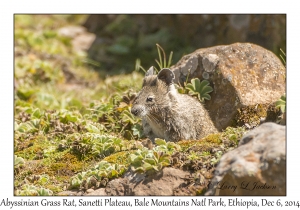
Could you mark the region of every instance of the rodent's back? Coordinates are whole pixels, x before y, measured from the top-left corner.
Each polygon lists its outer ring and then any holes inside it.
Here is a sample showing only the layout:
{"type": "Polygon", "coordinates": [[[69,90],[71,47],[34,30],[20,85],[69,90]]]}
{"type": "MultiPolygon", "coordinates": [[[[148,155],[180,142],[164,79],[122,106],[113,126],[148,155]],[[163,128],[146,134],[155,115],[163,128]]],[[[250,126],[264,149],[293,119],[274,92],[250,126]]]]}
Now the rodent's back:
{"type": "Polygon", "coordinates": [[[182,138],[185,139],[195,139],[199,139],[208,135],[209,134],[213,133],[218,132],[210,118],[208,111],[204,108],[203,104],[200,103],[197,99],[185,94],[182,94],[178,93],[178,97],[179,105],[177,111],[182,119],[180,125],[188,124],[189,128],[188,132],[192,134],[192,135],[187,134],[187,137],[190,136],[190,138],[182,138]]]}

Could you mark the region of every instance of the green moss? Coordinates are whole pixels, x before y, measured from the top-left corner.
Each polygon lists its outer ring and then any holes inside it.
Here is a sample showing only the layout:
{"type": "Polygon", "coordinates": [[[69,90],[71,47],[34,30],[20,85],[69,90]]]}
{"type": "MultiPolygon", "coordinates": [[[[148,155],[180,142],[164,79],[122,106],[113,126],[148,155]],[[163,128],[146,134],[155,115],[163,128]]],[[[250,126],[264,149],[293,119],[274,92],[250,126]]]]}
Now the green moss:
{"type": "Polygon", "coordinates": [[[60,157],[55,160],[55,162],[50,163],[48,166],[48,173],[51,173],[52,175],[65,176],[72,176],[77,172],[81,171],[83,168],[84,163],[83,161],[79,161],[77,157],[74,155],[69,153],[65,153],[60,157]]]}
{"type": "Polygon", "coordinates": [[[207,189],[207,187],[200,187],[196,189],[196,196],[202,196],[206,193],[207,189]]]}
{"type": "Polygon", "coordinates": [[[25,139],[25,141],[19,141],[15,146],[15,150],[17,150],[15,153],[16,155],[28,160],[35,160],[42,159],[44,156],[44,150],[49,148],[51,145],[51,143],[44,137],[46,136],[36,136],[32,138],[25,139]]]}
{"type": "Polygon", "coordinates": [[[208,142],[216,144],[221,144],[222,142],[221,138],[221,134],[219,133],[215,133],[217,134],[211,134],[207,136],[200,140],[203,142],[208,142]]]}
{"type": "Polygon", "coordinates": [[[129,166],[130,162],[129,163],[129,158],[128,158],[131,153],[132,155],[135,151],[136,150],[133,150],[129,151],[123,151],[115,153],[104,158],[103,160],[108,162],[111,163],[117,164],[120,165],[129,166]]]}
{"type": "Polygon", "coordinates": [[[278,115],[278,109],[276,109],[274,104],[255,104],[257,105],[252,105],[240,108],[235,118],[235,122],[232,123],[233,125],[242,126],[247,124],[248,127],[254,127],[260,124],[261,120],[271,121],[275,122],[278,115]]]}
{"type": "Polygon", "coordinates": [[[205,152],[209,151],[213,148],[218,147],[221,143],[220,135],[218,134],[212,134],[200,140],[194,140],[186,141],[188,140],[180,141],[177,143],[182,147],[182,152],[184,152],[191,149],[195,151],[205,152]]]}
{"type": "Polygon", "coordinates": [[[199,142],[198,140],[184,140],[177,142],[178,146],[179,144],[183,152],[184,151],[185,151],[192,146],[193,146],[199,142]]]}

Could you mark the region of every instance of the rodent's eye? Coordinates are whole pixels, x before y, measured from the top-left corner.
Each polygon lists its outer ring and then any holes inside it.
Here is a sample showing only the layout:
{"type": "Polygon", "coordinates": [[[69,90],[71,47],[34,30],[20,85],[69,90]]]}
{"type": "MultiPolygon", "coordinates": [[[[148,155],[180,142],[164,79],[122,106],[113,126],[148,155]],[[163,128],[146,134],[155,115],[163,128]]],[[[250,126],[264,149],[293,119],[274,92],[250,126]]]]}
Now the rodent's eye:
{"type": "Polygon", "coordinates": [[[152,96],[148,96],[150,97],[147,97],[146,101],[148,102],[152,102],[153,101],[153,97],[152,96]]]}

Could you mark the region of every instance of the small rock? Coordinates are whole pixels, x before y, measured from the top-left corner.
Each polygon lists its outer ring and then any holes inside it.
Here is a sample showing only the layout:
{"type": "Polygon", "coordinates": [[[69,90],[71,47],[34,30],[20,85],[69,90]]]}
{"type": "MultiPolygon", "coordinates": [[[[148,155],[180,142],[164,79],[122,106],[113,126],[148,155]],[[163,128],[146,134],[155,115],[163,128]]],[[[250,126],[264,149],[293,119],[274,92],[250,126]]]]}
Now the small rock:
{"type": "Polygon", "coordinates": [[[87,194],[87,196],[106,196],[107,195],[105,191],[105,188],[100,188],[98,189],[93,191],[87,194]]]}
{"type": "Polygon", "coordinates": [[[80,196],[84,195],[84,192],[83,191],[79,191],[76,195],[76,196],[80,196]]]}
{"type": "Polygon", "coordinates": [[[60,192],[56,195],[61,196],[73,196],[77,195],[78,191],[67,190],[67,191],[60,192]]]}
{"type": "Polygon", "coordinates": [[[86,193],[90,193],[94,192],[94,189],[88,189],[86,192],[86,193]]]}

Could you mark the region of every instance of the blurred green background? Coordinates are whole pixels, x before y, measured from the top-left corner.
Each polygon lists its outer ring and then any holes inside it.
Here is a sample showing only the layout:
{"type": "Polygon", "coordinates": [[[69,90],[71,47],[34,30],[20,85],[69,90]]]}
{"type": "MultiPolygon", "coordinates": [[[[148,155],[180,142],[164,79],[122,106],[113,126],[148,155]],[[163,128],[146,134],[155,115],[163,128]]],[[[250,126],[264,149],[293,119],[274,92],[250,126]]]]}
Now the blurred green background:
{"type": "Polygon", "coordinates": [[[138,15],[123,14],[119,15],[109,14],[102,14],[100,15],[88,15],[83,25],[89,32],[93,33],[97,36],[88,50],[88,56],[101,64],[101,69],[110,73],[123,71],[127,72],[133,70],[135,61],[137,58],[141,59],[142,65],[146,68],[150,67],[157,55],[156,43],[160,44],[168,55],[170,51],[173,51],[173,65],[184,55],[188,54],[200,48],[211,47],[217,45],[225,45],[237,42],[250,42],[261,46],[273,52],[278,55],[281,49],[286,52],[286,14],[231,14],[172,14],[164,15],[156,14],[138,15]]]}

